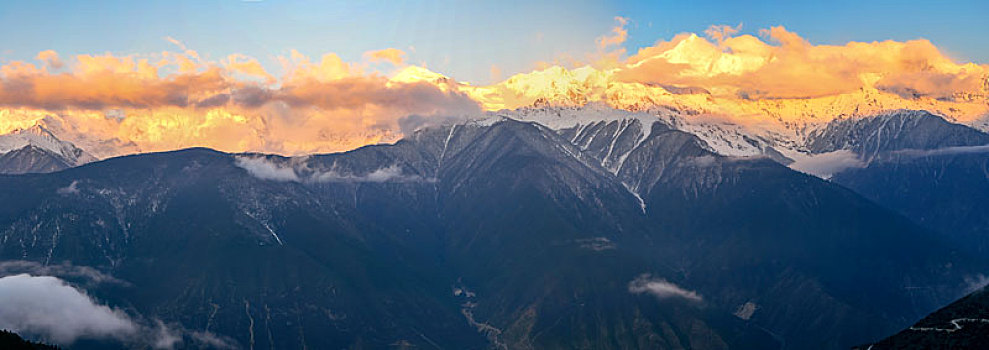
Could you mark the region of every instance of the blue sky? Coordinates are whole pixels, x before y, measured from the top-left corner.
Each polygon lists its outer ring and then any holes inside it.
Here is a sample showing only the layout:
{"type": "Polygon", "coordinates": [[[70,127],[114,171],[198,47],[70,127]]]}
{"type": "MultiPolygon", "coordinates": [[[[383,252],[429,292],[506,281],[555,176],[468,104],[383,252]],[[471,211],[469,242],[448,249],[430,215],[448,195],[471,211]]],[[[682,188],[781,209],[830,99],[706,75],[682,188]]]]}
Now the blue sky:
{"type": "Polygon", "coordinates": [[[357,61],[365,51],[394,47],[408,52],[408,61],[464,80],[482,83],[491,81],[491,65],[495,65],[506,75],[531,70],[538,61],[551,61],[564,55],[578,56],[595,50],[594,38],[606,34],[615,24],[614,15],[629,18],[627,46],[630,53],[683,32],[701,33],[711,24],[743,24],[743,33],[757,33],[759,29],[781,24],[815,44],[842,44],[848,41],[928,39],[956,60],[989,63],[989,1],[912,2],[906,1],[765,1],[748,3],[731,1],[570,1],[564,2],[508,1],[486,2],[460,1],[383,1],[325,2],[264,0],[260,1],[120,1],[88,2],[10,1],[0,5],[0,62],[31,59],[40,51],[51,49],[65,56],[110,52],[115,54],[150,53],[178,49],[163,38],[172,37],[213,60],[236,52],[257,58],[272,72],[278,73],[276,56],[285,56],[292,48],[312,57],[333,51],[348,61],[357,61]]]}

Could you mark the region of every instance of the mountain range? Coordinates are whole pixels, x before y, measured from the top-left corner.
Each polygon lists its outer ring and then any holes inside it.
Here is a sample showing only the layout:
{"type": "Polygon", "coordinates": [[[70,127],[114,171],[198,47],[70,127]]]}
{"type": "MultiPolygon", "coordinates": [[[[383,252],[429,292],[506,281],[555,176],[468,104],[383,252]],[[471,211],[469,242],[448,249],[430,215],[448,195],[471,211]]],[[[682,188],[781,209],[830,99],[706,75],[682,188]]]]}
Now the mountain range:
{"type": "MultiPolygon", "coordinates": [[[[658,111],[629,112],[593,103],[582,107],[546,106],[491,113],[457,122],[420,128],[394,144],[367,146],[350,152],[292,157],[195,149],[119,157],[96,162],[65,142],[46,142],[42,154],[65,164],[59,172],[0,177],[0,268],[7,276],[55,276],[126,317],[133,330],[116,336],[83,334],[67,339],[76,347],[136,346],[143,344],[229,348],[427,347],[448,348],[731,348],[773,349],[846,348],[887,337],[974,288],[985,270],[982,203],[985,193],[986,133],[921,111],[894,111],[868,117],[837,119],[807,131],[803,138],[769,138],[734,124],[658,111]],[[943,211],[931,210],[932,205],[950,205],[943,211]]],[[[14,173],[53,171],[45,157],[19,158],[14,173]]],[[[14,135],[30,141],[18,150],[41,148],[23,130],[14,135]]],[[[17,332],[56,341],[38,327],[17,332]]]]}

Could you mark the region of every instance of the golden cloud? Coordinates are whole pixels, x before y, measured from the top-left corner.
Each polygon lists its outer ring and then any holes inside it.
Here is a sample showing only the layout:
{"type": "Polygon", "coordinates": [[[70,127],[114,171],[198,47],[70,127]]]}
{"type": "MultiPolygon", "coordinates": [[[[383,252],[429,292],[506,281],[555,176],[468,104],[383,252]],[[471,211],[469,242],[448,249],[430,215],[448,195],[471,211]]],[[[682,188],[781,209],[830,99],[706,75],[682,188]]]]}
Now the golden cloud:
{"type": "MultiPolygon", "coordinates": [[[[68,72],[56,73],[27,62],[12,62],[0,68],[0,133],[41,122],[96,155],[105,157],[123,153],[155,151],[200,146],[235,152],[258,151],[292,154],[346,150],[369,143],[393,141],[400,137],[399,120],[409,116],[446,118],[479,112],[478,104],[463,93],[416,81],[394,82],[379,73],[364,73],[360,64],[347,63],[331,52],[314,61],[296,51],[280,59],[287,73],[278,80],[264,69],[257,60],[243,55],[231,55],[218,62],[203,62],[193,50],[146,56],[78,55],[68,72]]],[[[50,67],[57,54],[53,51],[47,51],[37,56],[50,67]]]]}
{"type": "Polygon", "coordinates": [[[54,69],[58,69],[62,68],[63,64],[58,54],[53,50],[44,50],[46,51],[39,52],[35,59],[46,63],[50,67],[54,69]]]}
{"type": "MultiPolygon", "coordinates": [[[[868,42],[851,42],[844,45],[815,45],[780,26],[761,31],[759,36],[739,34],[741,26],[711,26],[702,37],[689,32],[641,49],[627,58],[622,44],[628,39],[626,18],[615,17],[616,25],[608,34],[597,39],[597,50],[583,63],[569,68],[550,66],[484,86],[469,85],[417,65],[406,65],[404,52],[395,48],[366,52],[361,62],[347,62],[332,52],[313,59],[295,50],[277,59],[283,74],[273,75],[254,58],[235,53],[216,61],[207,61],[175,39],[166,38],[181,50],[144,55],[78,55],[64,60],[53,50],[42,51],[36,58],[39,64],[17,61],[0,66],[0,133],[41,122],[98,157],[199,146],[234,152],[253,151],[289,154],[340,151],[368,144],[398,140],[407,124],[478,113],[482,110],[512,109],[537,103],[574,104],[601,101],[618,108],[639,108],[657,105],[728,115],[754,115],[796,106],[840,114],[835,101],[853,98],[872,101],[875,108],[943,109],[961,116],[984,115],[989,107],[989,66],[953,61],[927,40],[868,42]],[[397,71],[390,75],[373,70],[373,62],[389,62],[397,71]]],[[[501,77],[501,69],[491,66],[491,77],[501,77]]]]}
{"type": "Polygon", "coordinates": [[[396,66],[401,66],[404,62],[405,52],[401,50],[393,48],[388,48],[386,49],[366,52],[364,55],[366,57],[372,62],[383,61],[389,62],[396,66]]]}
{"type": "Polygon", "coordinates": [[[669,41],[659,42],[654,46],[643,49],[628,59],[628,65],[615,73],[617,81],[699,87],[719,94],[731,94],[750,99],[773,98],[809,98],[847,93],[865,87],[874,87],[894,92],[945,98],[959,93],[979,91],[989,71],[989,66],[955,63],[927,40],[870,42],[851,42],[844,45],[812,45],[800,36],[781,27],[774,27],[760,32],[767,42],[750,35],[734,36],[739,28],[716,26],[706,32],[715,42],[690,34],[680,35],[669,41]]]}
{"type": "Polygon", "coordinates": [[[628,22],[628,18],[617,16],[613,18],[618,24],[611,29],[610,35],[606,35],[598,38],[596,42],[599,49],[603,50],[611,46],[617,46],[623,44],[627,39],[628,33],[625,27],[628,22]]]}

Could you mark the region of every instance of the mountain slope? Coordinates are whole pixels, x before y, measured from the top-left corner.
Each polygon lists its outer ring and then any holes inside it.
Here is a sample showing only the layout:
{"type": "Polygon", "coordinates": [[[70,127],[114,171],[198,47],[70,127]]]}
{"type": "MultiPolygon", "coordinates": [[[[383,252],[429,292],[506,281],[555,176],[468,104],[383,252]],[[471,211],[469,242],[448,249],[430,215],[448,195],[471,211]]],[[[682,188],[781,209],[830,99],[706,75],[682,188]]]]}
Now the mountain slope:
{"type": "Polygon", "coordinates": [[[989,144],[989,135],[967,126],[951,123],[926,111],[909,111],[901,110],[858,119],[834,120],[822,129],[812,132],[807,142],[808,149],[813,153],[822,153],[840,150],[851,150],[865,160],[871,160],[883,152],[911,149],[918,150],[925,150],[949,147],[981,145],[989,144]]]}
{"type": "MultiPolygon", "coordinates": [[[[441,259],[458,268],[456,290],[462,291],[464,315],[498,347],[517,348],[674,348],[682,345],[706,348],[774,348],[776,343],[765,333],[726,314],[680,299],[655,301],[652,297],[628,293],[628,283],[650,268],[640,257],[622,255],[624,243],[645,234],[639,202],[603,168],[581,160],[594,161],[544,126],[508,120],[485,127],[458,125],[445,130],[423,130],[408,143],[443,145],[434,149],[440,167],[436,178],[437,202],[416,207],[438,206],[441,259]]],[[[348,153],[352,156],[380,152],[372,147],[348,153]]],[[[404,229],[411,236],[436,237],[418,232],[415,227],[404,229]]],[[[313,158],[314,163],[324,163],[330,159],[313,158]]],[[[385,192],[375,192],[371,197],[388,196],[385,192]]],[[[389,158],[380,165],[394,164],[389,158]]],[[[410,145],[401,143],[395,148],[404,148],[410,145]]],[[[361,190],[373,192],[372,185],[361,190]]],[[[404,170],[408,163],[399,163],[404,170]]]]}
{"type": "Polygon", "coordinates": [[[655,245],[671,247],[667,264],[678,267],[689,282],[708,292],[712,299],[741,308],[750,302],[758,308],[750,317],[786,340],[786,345],[796,348],[811,348],[827,344],[837,347],[889,327],[884,325],[903,323],[950,299],[956,292],[935,287],[937,280],[954,274],[949,267],[956,258],[931,233],[915,228],[904,218],[894,215],[846,190],[813,177],[798,174],[771,160],[724,157],[711,153],[696,137],[676,130],[654,131],[642,146],[631,154],[618,175],[644,198],[651,221],[664,231],[676,233],[655,245]],[[903,289],[922,284],[927,291],[922,296],[903,289]],[[916,309],[896,308],[891,305],[914,305],[916,309]],[[875,299],[881,299],[889,303],[881,307],[875,299]],[[828,334],[819,339],[815,334],[828,334]]]}
{"type": "Polygon", "coordinates": [[[872,349],[876,350],[891,349],[955,349],[959,350],[982,349],[989,341],[989,292],[985,287],[927,316],[912,326],[877,343],[858,347],[858,349],[872,349]]]}
{"type": "Polygon", "coordinates": [[[383,235],[372,222],[361,222],[361,216],[331,201],[319,202],[300,183],[261,181],[235,165],[233,156],[212,151],[196,150],[118,158],[45,176],[3,178],[4,198],[33,198],[23,202],[4,200],[4,243],[0,248],[4,259],[24,259],[46,264],[68,261],[75,265],[96,267],[124,281],[131,287],[105,286],[89,292],[133,312],[179,323],[186,330],[201,330],[233,339],[240,347],[323,348],[346,343],[377,347],[401,341],[426,344],[433,341],[443,347],[476,348],[484,339],[465,324],[445,279],[435,280],[443,275],[428,275],[380,250],[369,237],[383,235]]]}
{"type": "Polygon", "coordinates": [[[849,188],[882,205],[903,214],[923,226],[940,233],[961,248],[981,255],[989,249],[989,216],[985,215],[989,208],[985,200],[989,193],[989,134],[961,125],[950,123],[936,116],[920,112],[904,112],[856,122],[838,122],[833,130],[822,134],[832,136],[822,138],[819,144],[827,150],[842,147],[853,150],[868,163],[838,172],[830,180],[849,188]]]}
{"type": "Polygon", "coordinates": [[[989,204],[985,199],[989,194],[989,149],[983,150],[977,146],[953,148],[942,152],[901,152],[874,161],[864,168],[849,169],[835,175],[831,180],[847,187],[880,204],[904,214],[923,226],[938,232],[961,248],[980,254],[989,251],[989,217],[985,213],[989,212],[989,204]]]}
{"type": "MultiPolygon", "coordinates": [[[[760,309],[748,317],[763,315],[784,338],[804,341],[803,346],[814,346],[830,340],[835,345],[883,330],[877,324],[906,322],[954,297],[950,289],[931,289],[921,276],[942,274],[954,258],[931,254],[928,248],[950,249],[929,231],[919,230],[902,217],[897,217],[845,190],[813,178],[798,175],[768,159],[722,157],[708,139],[684,132],[677,120],[607,109],[596,115],[592,111],[602,108],[591,106],[576,109],[563,107],[518,110],[511,117],[545,122],[616,175],[634,193],[641,197],[655,223],[672,231],[690,232],[689,237],[667,238],[666,245],[678,248],[670,251],[668,264],[701,271],[690,274],[716,277],[707,282],[724,288],[724,281],[743,276],[780,276],[780,286],[750,291],[749,295],[771,295],[769,306],[727,294],[728,301],[742,308],[749,304],[760,309]],[[875,293],[874,297],[896,303],[925,306],[867,315],[847,316],[874,306],[872,299],[858,296],[853,301],[835,297],[836,291],[846,295],[875,293]],[[888,252],[884,259],[876,254],[893,248],[906,235],[911,243],[898,248],[918,254],[904,266],[890,265],[883,260],[897,261],[901,252],[888,252]],[[746,271],[746,261],[754,256],[774,256],[779,266],[759,266],[760,271],[746,271]],[[801,300],[804,293],[817,293],[842,301],[832,305],[813,305],[801,300]],[[894,277],[878,283],[871,275],[846,276],[858,266],[870,266],[870,271],[889,271],[878,275],[894,277]],[[712,254],[702,248],[690,255],[684,247],[704,246],[720,253],[717,266],[693,256],[712,254]],[[810,340],[805,333],[823,327],[832,327],[827,339],[810,340]],[[858,334],[844,334],[842,322],[855,322],[858,334]],[[815,314],[805,322],[792,322],[793,313],[815,314]],[[793,310],[800,305],[835,313],[793,310]],[[923,285],[923,293],[901,291],[923,285]],[[834,217],[855,218],[845,223],[836,223],[834,217]],[[814,267],[811,275],[794,267],[814,267]],[[864,293],[856,289],[876,283],[864,293]],[[787,289],[802,285],[799,292],[787,289]]],[[[882,152],[901,147],[932,148],[983,142],[981,133],[923,112],[900,112],[828,125],[821,134],[812,133],[815,146],[825,144],[825,139],[843,143],[831,149],[818,149],[814,152],[828,152],[843,148],[865,153],[868,147],[854,148],[879,140],[882,152]],[[863,139],[863,135],[880,136],[875,140],[863,139]]],[[[742,288],[764,282],[751,281],[737,284],[742,288]]],[[[754,149],[753,155],[773,149],[754,149]]]]}

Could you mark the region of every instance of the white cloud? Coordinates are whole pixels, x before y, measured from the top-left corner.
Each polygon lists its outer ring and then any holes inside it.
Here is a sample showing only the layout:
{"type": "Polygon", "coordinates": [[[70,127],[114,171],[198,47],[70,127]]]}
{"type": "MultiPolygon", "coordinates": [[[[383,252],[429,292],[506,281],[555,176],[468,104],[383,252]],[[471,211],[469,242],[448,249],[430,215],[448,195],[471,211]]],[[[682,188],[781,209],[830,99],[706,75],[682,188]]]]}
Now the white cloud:
{"type": "Polygon", "coordinates": [[[716,164],[717,158],[711,155],[705,155],[701,156],[689,158],[688,162],[699,167],[707,167],[712,166],[716,164]]]}
{"type": "MultiPolygon", "coordinates": [[[[81,290],[56,277],[48,276],[35,276],[25,273],[0,277],[0,298],[3,302],[0,308],[0,329],[8,329],[23,335],[40,337],[45,341],[64,346],[69,345],[80,339],[115,340],[128,347],[139,348],[166,349],[183,348],[187,345],[194,347],[224,349],[236,348],[234,340],[208,332],[189,331],[177,324],[168,325],[157,319],[148,320],[98,303],[81,290]]],[[[40,267],[35,263],[17,261],[12,263],[5,262],[0,265],[0,275],[17,270],[30,270],[40,273],[56,273],[86,279],[90,283],[124,283],[88,267],[81,267],[64,264],[52,267],[40,267]]]]}
{"type": "Polygon", "coordinates": [[[293,167],[277,164],[263,157],[250,157],[238,156],[235,161],[235,165],[244,169],[250,173],[254,177],[264,180],[268,180],[286,182],[299,182],[300,180],[293,167]]]}
{"type": "Polygon", "coordinates": [[[193,331],[188,333],[198,348],[230,349],[234,349],[238,348],[233,340],[227,337],[221,336],[208,332],[193,331]]]}
{"type": "Polygon", "coordinates": [[[682,298],[691,301],[699,302],[703,300],[701,296],[694,291],[684,289],[676,285],[661,278],[654,278],[648,274],[643,274],[638,277],[629,283],[628,288],[629,292],[635,294],[649,293],[660,299],[677,298],[682,298]]]}
{"type": "Polygon", "coordinates": [[[74,194],[78,194],[79,192],[78,185],[78,181],[72,181],[67,187],[59,188],[55,191],[59,194],[63,195],[74,194]]]}
{"type": "Polygon", "coordinates": [[[59,344],[70,344],[80,338],[109,338],[123,340],[133,336],[138,332],[138,326],[123,312],[97,303],[88,296],[57,278],[48,276],[32,276],[27,273],[0,278],[0,300],[4,301],[0,313],[0,327],[21,333],[38,334],[59,344]]]}
{"type": "Polygon", "coordinates": [[[312,180],[316,182],[374,182],[378,183],[389,182],[421,182],[426,180],[417,175],[406,175],[398,165],[391,165],[391,166],[374,170],[366,175],[362,176],[340,174],[334,171],[318,173],[312,176],[312,180]]]}
{"type": "Polygon", "coordinates": [[[293,162],[287,162],[281,165],[263,157],[254,157],[238,156],[235,163],[238,167],[245,168],[252,176],[265,180],[289,182],[322,183],[347,182],[371,182],[375,183],[394,182],[430,182],[435,180],[425,179],[421,176],[405,174],[400,166],[396,165],[380,168],[363,175],[345,174],[334,170],[324,171],[312,171],[303,166],[299,166],[293,162]],[[306,173],[311,175],[299,176],[306,173]]]}
{"type": "Polygon", "coordinates": [[[964,279],[964,294],[968,294],[982,289],[989,285],[989,277],[981,274],[978,274],[973,276],[966,276],[964,279]]]}
{"type": "MultiPolygon", "coordinates": [[[[794,162],[789,165],[791,169],[826,179],[849,168],[862,168],[869,165],[862,160],[851,150],[839,150],[831,152],[796,158],[794,162]]],[[[921,157],[963,154],[989,153],[989,145],[982,145],[978,146],[959,146],[925,150],[921,149],[907,149],[893,151],[889,154],[905,157],[921,157]]]]}
{"type": "Polygon", "coordinates": [[[979,146],[963,146],[949,147],[926,150],[910,149],[895,151],[892,153],[899,155],[914,157],[939,156],[944,155],[964,154],[983,153],[989,153],[989,145],[981,145],[979,146]]]}
{"type": "Polygon", "coordinates": [[[575,242],[583,249],[587,249],[597,251],[613,250],[617,248],[616,244],[606,237],[591,237],[593,238],[576,239],[575,242]]]}
{"type": "Polygon", "coordinates": [[[182,342],[182,337],[166,325],[161,320],[156,320],[152,335],[152,341],[150,342],[153,348],[158,349],[173,349],[182,342]]]}
{"type": "Polygon", "coordinates": [[[0,261],[0,276],[5,276],[23,274],[28,274],[36,276],[53,276],[76,283],[80,283],[89,286],[93,286],[106,283],[127,286],[131,284],[116,278],[108,274],[103,273],[94,268],[86,266],[76,266],[66,262],[59,264],[54,264],[44,265],[37,262],[21,260],[0,261]]]}
{"type": "Polygon", "coordinates": [[[861,160],[855,153],[849,150],[839,150],[833,152],[823,153],[795,159],[795,161],[789,165],[791,169],[826,179],[837,173],[850,168],[861,168],[866,166],[866,163],[861,160]]]}

